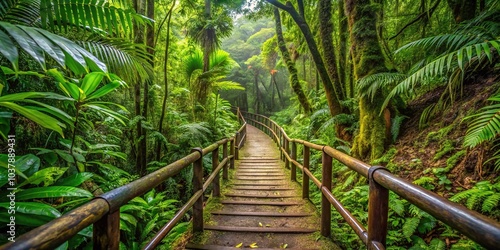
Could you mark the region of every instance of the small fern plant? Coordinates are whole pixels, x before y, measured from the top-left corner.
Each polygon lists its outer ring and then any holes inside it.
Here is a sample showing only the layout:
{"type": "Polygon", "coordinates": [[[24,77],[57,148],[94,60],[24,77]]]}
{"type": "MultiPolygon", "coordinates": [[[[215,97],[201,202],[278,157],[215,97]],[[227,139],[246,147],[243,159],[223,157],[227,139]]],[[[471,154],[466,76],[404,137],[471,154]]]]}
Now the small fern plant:
{"type": "Polygon", "coordinates": [[[464,202],[467,208],[476,210],[488,214],[498,214],[500,211],[499,207],[500,195],[500,180],[493,184],[488,181],[482,181],[477,183],[474,187],[468,190],[460,192],[450,198],[451,201],[456,202],[464,202]]]}
{"type": "MultiPolygon", "coordinates": [[[[483,143],[493,141],[495,145],[498,145],[498,140],[495,140],[500,132],[500,127],[497,125],[500,124],[500,92],[487,99],[492,102],[492,104],[484,107],[479,110],[477,114],[465,117],[464,120],[472,119],[466,134],[464,138],[464,146],[466,147],[473,148],[483,143]]],[[[497,150],[492,157],[487,161],[495,161],[495,166],[494,170],[496,171],[500,170],[500,150],[497,150]]]]}

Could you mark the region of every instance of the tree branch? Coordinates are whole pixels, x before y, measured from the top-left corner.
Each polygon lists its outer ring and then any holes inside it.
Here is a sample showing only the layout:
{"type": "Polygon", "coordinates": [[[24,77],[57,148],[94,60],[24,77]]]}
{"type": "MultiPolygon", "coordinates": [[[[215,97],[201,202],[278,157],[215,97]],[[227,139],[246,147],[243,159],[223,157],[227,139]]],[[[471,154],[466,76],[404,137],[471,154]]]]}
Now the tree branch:
{"type": "Polygon", "coordinates": [[[280,9],[284,10],[288,12],[292,10],[291,9],[290,6],[288,6],[284,4],[277,0],[265,0],[269,3],[280,9]]]}
{"type": "Polygon", "coordinates": [[[402,34],[405,29],[419,21],[419,20],[424,18],[428,16],[430,17],[437,8],[441,0],[437,0],[433,6],[428,10],[423,12],[413,20],[407,24],[396,34],[388,39],[389,40],[391,40],[402,34]]]}

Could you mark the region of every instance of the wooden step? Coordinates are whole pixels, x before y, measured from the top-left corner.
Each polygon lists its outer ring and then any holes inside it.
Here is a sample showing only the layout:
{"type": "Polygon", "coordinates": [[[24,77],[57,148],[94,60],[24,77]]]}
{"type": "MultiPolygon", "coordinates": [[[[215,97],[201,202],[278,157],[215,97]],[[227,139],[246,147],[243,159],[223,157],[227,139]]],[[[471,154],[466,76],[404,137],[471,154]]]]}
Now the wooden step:
{"type": "Polygon", "coordinates": [[[264,186],[254,187],[240,186],[238,187],[234,187],[231,189],[236,190],[246,190],[253,191],[251,190],[258,191],[290,191],[294,190],[294,189],[283,187],[268,187],[264,186]]]}
{"type": "Polygon", "coordinates": [[[276,199],[283,198],[288,198],[301,197],[297,195],[274,195],[268,194],[242,194],[228,193],[224,195],[227,197],[233,197],[252,198],[266,198],[270,199],[272,198],[276,199]]]}
{"type": "MultiPolygon", "coordinates": [[[[190,243],[188,243],[185,247],[185,249],[202,250],[240,250],[244,248],[246,248],[246,246],[242,246],[241,248],[231,247],[216,245],[201,245],[190,243]]],[[[261,250],[275,250],[280,248],[263,248],[259,247],[256,249],[261,250]]],[[[294,249],[292,248],[286,248],[289,249],[294,249]]]]}
{"type": "Polygon", "coordinates": [[[276,206],[290,206],[303,205],[303,203],[294,201],[282,201],[278,202],[272,201],[239,201],[227,200],[223,200],[222,199],[221,204],[230,205],[257,205],[276,206]]]}
{"type": "Polygon", "coordinates": [[[288,213],[268,212],[249,212],[229,211],[216,211],[212,212],[213,215],[234,216],[246,216],[267,217],[303,217],[312,216],[311,214],[305,213],[288,213]]]}
{"type": "Polygon", "coordinates": [[[239,180],[255,181],[264,180],[288,180],[284,178],[274,177],[258,177],[254,178],[248,177],[238,177],[238,176],[234,179],[239,180]]]}
{"type": "Polygon", "coordinates": [[[236,183],[232,183],[232,185],[239,186],[282,186],[285,184],[275,183],[277,182],[267,183],[261,183],[251,182],[249,183],[240,182],[236,183]]]}
{"type": "Polygon", "coordinates": [[[260,227],[244,227],[222,226],[217,226],[207,225],[203,228],[206,230],[222,231],[229,232],[243,232],[264,233],[312,233],[317,231],[316,229],[304,228],[286,228],[280,227],[282,228],[260,227]]]}
{"type": "Polygon", "coordinates": [[[253,176],[261,176],[278,177],[283,177],[286,175],[282,174],[268,173],[237,173],[236,177],[242,176],[240,177],[253,176]]]}

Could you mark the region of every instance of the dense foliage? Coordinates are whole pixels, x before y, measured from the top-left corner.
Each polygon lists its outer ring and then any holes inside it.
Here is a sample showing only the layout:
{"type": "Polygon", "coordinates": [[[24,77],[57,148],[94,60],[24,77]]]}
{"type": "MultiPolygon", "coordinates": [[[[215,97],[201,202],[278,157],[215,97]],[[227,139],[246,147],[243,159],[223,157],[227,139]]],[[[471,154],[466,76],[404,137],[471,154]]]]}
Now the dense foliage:
{"type": "MultiPolygon", "coordinates": [[[[3,150],[0,155],[0,214],[6,214],[9,209],[6,187],[16,188],[18,235],[58,217],[97,195],[123,185],[183,157],[194,147],[202,147],[235,131],[238,125],[230,106],[268,115],[285,127],[290,136],[328,145],[374,164],[383,164],[394,173],[411,179],[414,183],[498,220],[500,195],[498,172],[500,168],[499,125],[498,63],[500,47],[500,4],[498,0],[338,0],[259,1],[189,0],[156,1],[152,0],[2,0],[0,4],[0,138],[3,150]],[[414,142],[415,148],[435,147],[429,165],[422,164],[425,159],[406,157],[407,162],[400,163],[402,135],[410,130],[426,140],[414,142]],[[484,91],[477,100],[470,101],[465,88],[472,85],[484,91]],[[14,161],[16,180],[9,179],[9,163],[14,161]],[[465,99],[469,100],[463,107],[457,105],[465,99]]],[[[186,169],[174,178],[121,208],[121,248],[139,249],[169,220],[191,191],[192,170],[186,169]]],[[[440,249],[480,248],[477,244],[463,237],[413,205],[391,193],[388,246],[393,249],[440,249]]],[[[364,224],[367,219],[367,182],[336,162],[333,176],[339,181],[333,192],[364,224]]],[[[359,248],[362,244],[338,214],[333,213],[334,241],[346,248],[359,248]]],[[[60,249],[91,248],[91,227],[62,245],[60,249]]],[[[166,249],[188,229],[189,214],[162,243],[166,249]]],[[[321,155],[312,155],[312,170],[319,178],[321,155]]],[[[311,200],[319,205],[320,192],[312,189],[311,200]]],[[[8,242],[7,230],[1,230],[0,243],[8,242]]],[[[4,226],[9,220],[2,215],[0,221],[4,226]]]]}

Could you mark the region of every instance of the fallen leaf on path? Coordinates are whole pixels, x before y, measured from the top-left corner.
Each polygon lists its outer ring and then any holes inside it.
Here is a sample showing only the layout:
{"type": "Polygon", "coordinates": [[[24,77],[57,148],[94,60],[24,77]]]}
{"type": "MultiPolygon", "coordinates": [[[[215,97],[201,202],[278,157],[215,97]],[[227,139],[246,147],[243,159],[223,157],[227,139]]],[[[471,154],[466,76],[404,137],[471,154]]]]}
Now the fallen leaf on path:
{"type": "Polygon", "coordinates": [[[242,241],[241,243],[237,244],[235,247],[237,248],[241,248],[243,245],[242,241]]]}
{"type": "Polygon", "coordinates": [[[253,243],[248,246],[251,248],[258,248],[257,243],[253,243]]]}

